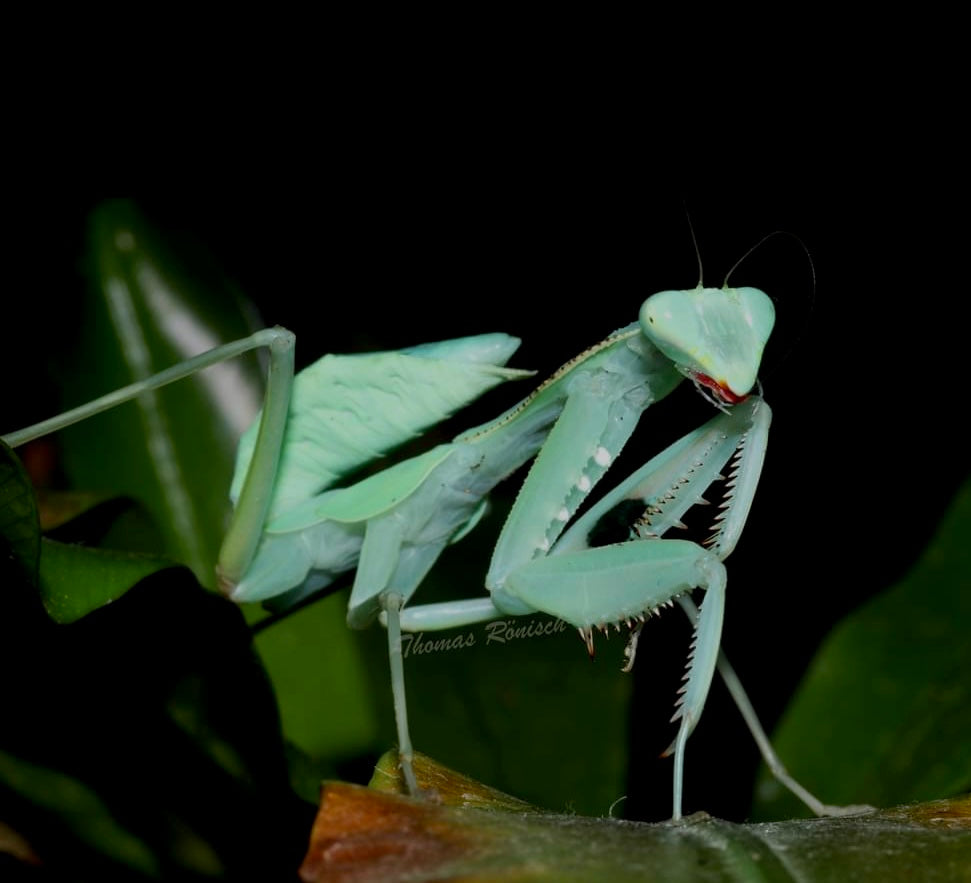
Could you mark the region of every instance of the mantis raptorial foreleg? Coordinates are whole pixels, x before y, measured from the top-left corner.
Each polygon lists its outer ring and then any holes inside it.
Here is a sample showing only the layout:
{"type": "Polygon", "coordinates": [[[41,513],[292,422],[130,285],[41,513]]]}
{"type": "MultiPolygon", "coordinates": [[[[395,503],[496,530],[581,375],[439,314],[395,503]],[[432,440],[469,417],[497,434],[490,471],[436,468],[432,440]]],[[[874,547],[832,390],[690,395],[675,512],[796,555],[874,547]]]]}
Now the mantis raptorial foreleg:
{"type": "MultiPolygon", "coordinates": [[[[691,544],[656,543],[613,546],[605,550],[588,548],[599,508],[594,507],[556,547],[557,540],[579,506],[622,448],[644,410],[675,387],[683,375],[689,375],[725,403],[741,401],[755,381],[759,356],[772,324],[771,302],[754,289],[720,291],[700,288],[693,292],[666,292],[646,300],[639,325],[628,326],[566,366],[531,397],[496,421],[455,440],[480,451],[480,467],[508,472],[505,450],[537,450],[531,415],[548,435],[500,536],[486,580],[493,606],[452,604],[403,617],[403,628],[435,628],[501,613],[514,616],[541,609],[576,625],[590,646],[593,629],[639,617],[690,588],[706,587],[712,599],[699,626],[699,647],[690,671],[676,754],[674,817],[681,816],[681,772],[685,742],[702,709],[716,658],[723,609],[724,573],[716,555],[691,544]],[[708,328],[717,328],[722,336],[708,348],[702,342],[708,328]],[[571,555],[571,546],[583,550],[571,555]]],[[[737,537],[755,489],[764,445],[763,441],[747,449],[741,499],[729,532],[737,537]]],[[[715,445],[725,462],[741,443],[758,408],[752,403],[747,414],[736,417],[734,441],[715,445]]],[[[691,445],[688,441],[668,451],[669,458],[691,445]]],[[[627,490],[627,483],[607,498],[607,504],[627,490]]],[[[768,407],[763,412],[767,431],[768,407]]]]}
{"type": "MultiPolygon", "coordinates": [[[[867,805],[852,805],[840,806],[823,803],[793,777],[775,751],[741,682],[723,650],[719,650],[716,667],[758,748],[763,760],[774,778],[812,811],[816,816],[838,816],[858,814],[873,809],[867,805]]],[[[691,598],[685,595],[678,598],[678,602],[692,623],[697,621],[698,611],[691,598]]]]}
{"type": "MultiPolygon", "coordinates": [[[[680,816],[685,746],[703,708],[713,669],[717,666],[771,770],[779,780],[819,816],[859,812],[862,807],[836,807],[823,804],[790,776],[776,756],[735,673],[718,648],[724,599],[724,570],[720,564],[735,547],[751,506],[762,466],[771,413],[762,399],[752,397],[675,443],[632,474],[575,522],[545,554],[519,567],[504,570],[504,585],[519,601],[576,624],[591,653],[596,627],[606,632],[606,624],[623,622],[631,627],[625,670],[631,669],[644,620],[677,599],[696,627],[691,663],[676,717],[682,719],[678,735],[666,753],[675,753],[674,817],[680,816]],[[723,501],[705,550],[690,542],[662,539],[703,496],[709,486],[723,477],[721,471],[729,472],[723,501]],[[686,591],[697,585],[709,589],[701,617],[686,591]],[[693,569],[700,571],[688,579],[684,574],[693,569]]],[[[404,629],[425,631],[490,620],[510,613],[496,606],[493,598],[405,608],[401,616],[404,629]]]]}
{"type": "MultiPolygon", "coordinates": [[[[717,657],[724,608],[726,577],[721,561],[732,550],[749,511],[761,469],[770,418],[770,408],[755,396],[716,417],[645,464],[593,506],[559,538],[570,511],[533,542],[541,545],[553,537],[553,545],[544,554],[511,566],[494,555],[493,570],[501,584],[492,591],[492,602],[504,613],[541,610],[575,625],[592,653],[595,630],[623,623],[638,630],[646,618],[693,588],[704,588],[707,594],[697,625],[685,689],[679,705],[680,730],[673,746],[675,753],[674,815],[680,817],[685,744],[703,709],[717,657]],[[725,503],[706,549],[689,541],[659,539],[695,503],[735,457],[725,503]],[[599,546],[612,533],[616,539],[599,546]]],[[[401,616],[404,629],[433,629],[454,621],[463,614],[467,623],[491,612],[454,603],[406,609],[401,616]]],[[[527,486],[553,467],[549,458],[538,460],[527,481],[527,486]]],[[[575,436],[574,425],[558,423],[552,435],[575,436]]],[[[573,485],[586,485],[589,473],[583,470],[573,485]]],[[[593,467],[608,465],[596,462],[599,448],[594,449],[593,467]]],[[[540,457],[544,457],[556,447],[546,447],[540,457]]]]}

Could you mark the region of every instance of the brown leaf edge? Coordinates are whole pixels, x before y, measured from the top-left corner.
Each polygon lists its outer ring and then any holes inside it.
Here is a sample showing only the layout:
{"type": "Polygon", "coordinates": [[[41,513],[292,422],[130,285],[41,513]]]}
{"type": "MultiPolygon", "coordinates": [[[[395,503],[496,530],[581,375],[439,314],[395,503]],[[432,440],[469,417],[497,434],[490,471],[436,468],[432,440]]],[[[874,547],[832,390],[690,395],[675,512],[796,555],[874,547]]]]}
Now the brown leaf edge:
{"type": "Polygon", "coordinates": [[[369,787],[336,782],[326,783],[300,875],[304,882],[358,883],[428,880],[579,881],[693,881],[751,879],[789,881],[797,879],[911,880],[915,862],[924,881],[971,880],[971,795],[847,817],[738,825],[698,813],[677,823],[648,824],[547,813],[452,771],[425,756],[416,757],[415,772],[425,797],[416,799],[401,795],[396,753],[383,756],[369,787]]]}

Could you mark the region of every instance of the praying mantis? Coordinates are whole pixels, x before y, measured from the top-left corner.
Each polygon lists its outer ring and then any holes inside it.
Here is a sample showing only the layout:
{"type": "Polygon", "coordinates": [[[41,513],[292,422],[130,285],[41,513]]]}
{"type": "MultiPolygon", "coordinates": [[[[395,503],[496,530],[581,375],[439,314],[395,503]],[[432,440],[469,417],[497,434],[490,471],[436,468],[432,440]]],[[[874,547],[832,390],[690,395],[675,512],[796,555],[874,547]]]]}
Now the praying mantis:
{"type": "MultiPolygon", "coordinates": [[[[380,616],[387,625],[403,776],[413,794],[419,792],[411,766],[401,650],[401,630],[435,630],[542,610],[573,624],[592,653],[595,630],[629,625],[628,669],[645,619],[676,600],[695,624],[696,638],[680,708],[675,753],[673,818],[681,818],[685,745],[703,709],[713,673],[718,666],[759,741],[757,720],[719,649],[726,583],[724,561],[739,539],[758,481],[772,412],[760,396],[751,394],[775,315],[771,300],[757,288],[698,289],[662,292],[645,300],[639,319],[569,362],[523,401],[489,423],[343,489],[332,483],[438,421],[493,384],[529,373],[502,367],[519,342],[505,335],[487,335],[364,357],[327,357],[294,379],[292,333],[273,328],[208,353],[5,440],[16,445],[256,347],[268,347],[272,360],[262,417],[241,441],[232,493],[237,506],[219,561],[219,583],[233,600],[295,602],[357,566],[347,619],[353,627],[364,627],[380,616]],[[409,601],[444,548],[476,527],[491,488],[533,457],[537,457],[497,543],[484,584],[489,597],[412,607],[409,601]],[[719,411],[707,424],[659,454],[574,521],[579,507],[611,465],[649,406],[669,393],[687,376],[719,411]],[[732,461],[729,493],[708,547],[664,537],[732,461]],[[475,380],[450,397],[439,395],[447,383],[466,372],[475,380]],[[707,594],[699,612],[686,594],[697,587],[707,594]],[[320,409],[345,418],[317,424],[320,409]],[[436,400],[426,410],[418,406],[425,395],[436,400]]],[[[836,811],[816,802],[816,812],[836,811]]]]}

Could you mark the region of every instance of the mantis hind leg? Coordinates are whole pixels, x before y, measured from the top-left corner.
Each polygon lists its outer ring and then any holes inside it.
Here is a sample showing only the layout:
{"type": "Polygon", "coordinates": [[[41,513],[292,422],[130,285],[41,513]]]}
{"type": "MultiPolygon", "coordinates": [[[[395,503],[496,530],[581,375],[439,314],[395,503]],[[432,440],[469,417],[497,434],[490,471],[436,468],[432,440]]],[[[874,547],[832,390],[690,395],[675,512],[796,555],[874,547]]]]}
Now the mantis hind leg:
{"type": "Polygon", "coordinates": [[[400,614],[403,601],[402,596],[396,593],[388,593],[383,599],[384,611],[386,615],[392,692],[398,740],[400,766],[406,785],[411,796],[421,796],[415,775],[413,765],[414,756],[408,721],[400,621],[400,614]]]}
{"type": "Polygon", "coordinates": [[[3,441],[14,447],[61,429],[190,376],[206,368],[261,347],[268,347],[270,354],[270,367],[258,439],[246,480],[220,553],[217,569],[220,583],[226,592],[242,578],[253,559],[264,525],[281,450],[293,380],[295,339],[294,334],[281,326],[260,330],[246,338],[216,347],[173,366],[45,421],[3,436],[3,441]]]}

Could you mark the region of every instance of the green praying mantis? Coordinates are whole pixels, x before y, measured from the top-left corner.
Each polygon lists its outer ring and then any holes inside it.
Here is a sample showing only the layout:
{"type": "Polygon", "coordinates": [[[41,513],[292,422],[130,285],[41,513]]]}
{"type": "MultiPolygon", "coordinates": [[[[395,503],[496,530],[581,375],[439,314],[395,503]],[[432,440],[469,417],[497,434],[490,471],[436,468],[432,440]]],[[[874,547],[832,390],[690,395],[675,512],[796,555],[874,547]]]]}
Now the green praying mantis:
{"type": "Polygon", "coordinates": [[[660,292],[644,301],[639,318],[567,363],[526,398],[496,419],[344,488],[335,483],[455,412],[491,386],[532,373],[505,367],[520,341],[505,334],[482,335],[364,356],[328,356],[294,376],[294,334],[275,327],[210,351],[36,426],[3,437],[13,447],[258,347],[269,349],[270,366],[263,412],[240,442],[231,494],[236,506],[217,565],[220,587],[236,602],[275,600],[285,607],[313,594],[356,567],[347,620],[357,629],[381,619],[387,628],[401,767],[408,789],[417,796],[407,715],[400,632],[445,629],[541,611],[573,624],[591,654],[596,630],[630,628],[625,669],[633,667],[640,630],[649,617],[677,601],[694,624],[695,634],[676,718],[680,722],[674,743],[673,819],[681,818],[686,743],[702,712],[715,669],[719,670],[776,777],[820,815],[845,811],[822,804],[790,777],[773,752],[738,679],[719,648],[728,576],[723,563],[739,539],[758,484],[772,411],[755,389],[762,353],[775,321],[772,300],[755,288],[703,288],[660,292]],[[488,596],[431,605],[410,605],[413,595],[446,546],[474,530],[494,486],[536,457],[500,535],[484,583],[488,596]],[[574,515],[624,447],[644,411],[688,378],[716,408],[716,416],[635,471],[577,519],[574,515]],[[724,471],[729,472],[724,499],[705,545],[665,537],[724,471]],[[696,588],[705,591],[700,610],[690,598],[696,588]]]}

